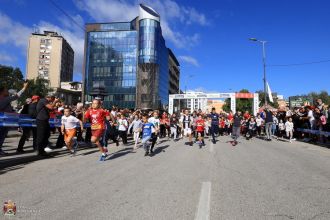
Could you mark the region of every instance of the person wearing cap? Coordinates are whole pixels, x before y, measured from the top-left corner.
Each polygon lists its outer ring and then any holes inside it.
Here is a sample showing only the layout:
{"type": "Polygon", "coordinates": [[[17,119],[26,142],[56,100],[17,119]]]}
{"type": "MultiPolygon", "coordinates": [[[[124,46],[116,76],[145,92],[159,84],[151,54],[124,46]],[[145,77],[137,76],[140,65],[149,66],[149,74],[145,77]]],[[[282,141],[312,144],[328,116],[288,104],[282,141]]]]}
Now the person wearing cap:
{"type": "MultiPolygon", "coordinates": [[[[7,88],[0,86],[0,112],[14,112],[14,111],[11,105],[11,102],[17,100],[23,93],[27,88],[29,83],[25,82],[22,89],[17,93],[13,95],[10,95],[7,89],[7,88]]],[[[8,128],[6,127],[0,127],[0,156],[4,156],[8,154],[2,150],[2,148],[5,138],[6,137],[8,132],[8,128]]]]}
{"type": "MultiPolygon", "coordinates": [[[[18,146],[16,152],[19,153],[24,153],[25,151],[23,149],[25,142],[29,139],[30,135],[31,128],[29,127],[22,127],[22,135],[19,141],[18,146]]],[[[29,105],[30,105],[32,101],[31,98],[27,98],[26,100],[26,104],[24,104],[21,111],[20,110],[20,114],[28,116],[26,115],[28,115],[29,105]]]]}

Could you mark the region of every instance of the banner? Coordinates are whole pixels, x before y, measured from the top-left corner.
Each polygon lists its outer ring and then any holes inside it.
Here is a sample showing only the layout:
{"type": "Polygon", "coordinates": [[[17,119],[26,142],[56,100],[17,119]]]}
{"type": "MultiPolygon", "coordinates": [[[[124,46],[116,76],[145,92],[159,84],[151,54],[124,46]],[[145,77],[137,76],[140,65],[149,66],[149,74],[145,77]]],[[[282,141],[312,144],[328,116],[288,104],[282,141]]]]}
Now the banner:
{"type": "Polygon", "coordinates": [[[274,102],[272,95],[272,92],[268,83],[267,81],[267,91],[269,98],[270,102],[274,103],[272,102],[274,102]]]}

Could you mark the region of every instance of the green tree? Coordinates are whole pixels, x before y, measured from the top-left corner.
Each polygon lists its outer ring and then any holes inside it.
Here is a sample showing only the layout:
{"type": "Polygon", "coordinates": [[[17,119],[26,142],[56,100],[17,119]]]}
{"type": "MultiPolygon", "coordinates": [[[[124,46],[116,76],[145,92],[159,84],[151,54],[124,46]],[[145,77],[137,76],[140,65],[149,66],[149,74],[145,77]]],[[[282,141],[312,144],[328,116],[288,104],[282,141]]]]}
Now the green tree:
{"type": "MultiPolygon", "coordinates": [[[[244,112],[247,111],[251,112],[253,109],[253,99],[247,99],[240,98],[236,99],[236,111],[240,111],[244,112]]],[[[230,107],[230,100],[229,98],[225,100],[225,104],[223,108],[223,110],[227,112],[231,110],[230,107]]],[[[246,89],[243,89],[238,92],[240,93],[248,93],[250,92],[246,89]]]]}
{"type": "Polygon", "coordinates": [[[311,97],[313,99],[314,105],[316,101],[318,99],[322,99],[323,103],[328,104],[329,106],[330,102],[330,97],[327,91],[320,91],[320,93],[314,92],[310,92],[307,96],[311,97]]]}
{"type": "MultiPolygon", "coordinates": [[[[260,104],[259,105],[260,107],[264,105],[265,103],[265,95],[263,90],[259,90],[254,93],[257,93],[259,94],[259,100],[260,104]]],[[[278,102],[278,98],[273,96],[274,103],[273,101],[273,103],[271,102],[270,101],[267,95],[267,100],[269,105],[275,108],[278,108],[279,106],[277,100],[278,102]]]]}
{"type": "Polygon", "coordinates": [[[25,102],[26,98],[29,98],[33,96],[33,95],[37,95],[41,97],[44,97],[49,93],[53,91],[49,86],[49,80],[48,80],[41,78],[38,77],[38,78],[30,80],[28,80],[29,84],[27,89],[23,94],[19,100],[19,103],[22,104],[25,102]]]}
{"type": "Polygon", "coordinates": [[[23,75],[20,69],[9,66],[0,65],[0,86],[2,86],[8,89],[14,89],[18,92],[21,88],[22,89],[24,81],[23,75]]]}

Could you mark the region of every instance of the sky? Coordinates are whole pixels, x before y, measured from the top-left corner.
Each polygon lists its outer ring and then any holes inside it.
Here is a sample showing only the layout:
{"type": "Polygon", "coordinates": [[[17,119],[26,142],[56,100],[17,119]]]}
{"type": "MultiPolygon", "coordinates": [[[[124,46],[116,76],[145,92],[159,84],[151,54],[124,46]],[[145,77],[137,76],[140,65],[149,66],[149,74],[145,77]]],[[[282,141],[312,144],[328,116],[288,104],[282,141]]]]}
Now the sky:
{"type": "Polygon", "coordinates": [[[53,30],[63,35],[75,50],[74,79],[81,80],[84,48],[84,23],[101,22],[129,21],[138,16],[138,4],[143,3],[152,7],[160,14],[163,34],[167,47],[171,48],[180,62],[181,74],[180,86],[182,90],[186,89],[208,92],[232,92],[247,89],[252,92],[263,89],[263,82],[262,49],[261,44],[247,40],[251,37],[267,41],[266,48],[267,79],[273,92],[287,96],[306,94],[312,91],[318,92],[322,90],[330,91],[330,62],[291,66],[271,66],[275,65],[298,64],[330,60],[330,1],[326,0],[219,0],[108,0],[0,0],[0,64],[11,65],[20,68],[24,73],[26,68],[26,52],[29,35],[34,31],[53,30]],[[52,1],[61,8],[56,7],[52,1]]]}

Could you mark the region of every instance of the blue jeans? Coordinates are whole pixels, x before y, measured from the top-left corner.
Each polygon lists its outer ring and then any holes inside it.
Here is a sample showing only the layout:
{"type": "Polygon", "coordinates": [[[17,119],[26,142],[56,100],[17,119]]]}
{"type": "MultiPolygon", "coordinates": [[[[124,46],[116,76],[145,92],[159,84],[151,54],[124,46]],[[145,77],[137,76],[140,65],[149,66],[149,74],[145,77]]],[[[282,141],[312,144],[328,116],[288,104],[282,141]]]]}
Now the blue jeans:
{"type": "Polygon", "coordinates": [[[142,138],[142,142],[143,148],[146,149],[144,150],[148,152],[149,150],[150,143],[147,142],[151,139],[151,136],[147,136],[142,138]]]}

